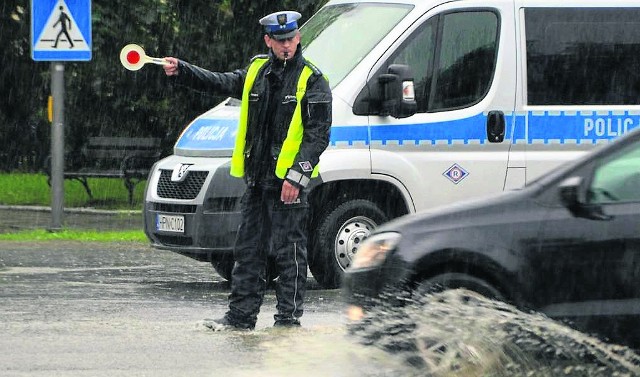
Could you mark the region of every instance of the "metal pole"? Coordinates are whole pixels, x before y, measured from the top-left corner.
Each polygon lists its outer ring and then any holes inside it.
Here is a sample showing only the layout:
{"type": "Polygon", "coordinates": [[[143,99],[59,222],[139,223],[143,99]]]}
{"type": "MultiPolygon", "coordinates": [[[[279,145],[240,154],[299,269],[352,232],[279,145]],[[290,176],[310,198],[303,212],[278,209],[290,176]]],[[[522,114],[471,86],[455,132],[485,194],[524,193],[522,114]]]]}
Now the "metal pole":
{"type": "Polygon", "coordinates": [[[51,62],[51,88],[53,100],[53,120],[51,134],[51,212],[52,214],[51,231],[57,231],[62,229],[64,206],[64,102],[64,64],[61,62],[51,62]]]}

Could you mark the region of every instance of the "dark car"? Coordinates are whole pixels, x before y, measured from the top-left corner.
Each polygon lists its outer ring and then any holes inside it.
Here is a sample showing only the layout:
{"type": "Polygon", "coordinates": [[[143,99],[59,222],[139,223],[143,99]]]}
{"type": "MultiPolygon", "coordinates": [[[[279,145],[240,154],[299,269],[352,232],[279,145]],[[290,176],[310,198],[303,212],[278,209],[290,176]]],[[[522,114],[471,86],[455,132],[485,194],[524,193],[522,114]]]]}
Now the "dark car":
{"type": "Polygon", "coordinates": [[[608,144],[518,190],[479,200],[456,204],[431,211],[404,216],[377,228],[360,246],[351,267],[344,274],[343,289],[353,313],[361,313],[384,291],[399,289],[414,291],[425,287],[464,288],[511,303],[523,309],[540,311],[553,318],[566,320],[579,330],[596,333],[609,340],[636,348],[640,346],[640,129],[636,129],[608,144]]]}

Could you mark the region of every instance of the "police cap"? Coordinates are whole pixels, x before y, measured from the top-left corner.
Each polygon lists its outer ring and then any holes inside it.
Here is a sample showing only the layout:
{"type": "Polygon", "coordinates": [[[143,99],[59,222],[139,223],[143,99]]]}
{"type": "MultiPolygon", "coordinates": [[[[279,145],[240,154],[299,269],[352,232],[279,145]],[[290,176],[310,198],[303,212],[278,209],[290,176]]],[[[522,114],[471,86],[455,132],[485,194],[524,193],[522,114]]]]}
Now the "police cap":
{"type": "Polygon", "coordinates": [[[270,14],[259,20],[260,24],[264,26],[265,32],[272,38],[280,40],[291,38],[295,36],[298,28],[297,20],[301,17],[300,13],[293,11],[278,11],[270,14]]]}

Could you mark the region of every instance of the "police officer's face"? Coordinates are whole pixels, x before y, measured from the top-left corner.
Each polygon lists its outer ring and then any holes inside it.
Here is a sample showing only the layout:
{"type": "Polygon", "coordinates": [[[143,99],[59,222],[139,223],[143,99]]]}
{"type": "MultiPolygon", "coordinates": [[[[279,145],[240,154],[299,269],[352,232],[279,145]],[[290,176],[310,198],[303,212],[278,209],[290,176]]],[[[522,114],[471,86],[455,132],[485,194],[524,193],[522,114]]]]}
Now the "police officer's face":
{"type": "Polygon", "coordinates": [[[289,59],[295,54],[298,45],[300,41],[300,34],[298,31],[295,36],[291,38],[287,39],[279,40],[266,35],[264,37],[266,45],[271,49],[278,59],[282,60],[289,59]]]}

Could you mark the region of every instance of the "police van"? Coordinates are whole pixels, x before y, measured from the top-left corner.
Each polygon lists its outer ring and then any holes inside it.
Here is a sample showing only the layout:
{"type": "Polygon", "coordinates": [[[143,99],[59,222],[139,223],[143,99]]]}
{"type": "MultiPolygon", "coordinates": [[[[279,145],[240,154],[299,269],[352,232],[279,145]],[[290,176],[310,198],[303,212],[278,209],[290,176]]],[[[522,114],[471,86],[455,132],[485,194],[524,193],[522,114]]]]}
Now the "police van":
{"type": "MultiPolygon", "coordinates": [[[[520,187],[566,162],[640,125],[640,3],[636,0],[617,1],[469,0],[331,0],[301,27],[303,52],[328,78],[333,92],[333,122],[329,147],[320,158],[320,177],[311,188],[308,255],[310,271],[323,287],[338,287],[343,270],[349,266],[359,243],[378,225],[396,217],[464,199],[520,187]]],[[[176,142],[173,155],[156,162],[148,178],[144,208],[145,231],[153,246],[211,263],[220,275],[229,279],[233,265],[232,250],[240,220],[239,201],[245,187],[242,180],[230,176],[229,169],[239,111],[239,100],[229,98],[191,122],[176,142]]]]}

